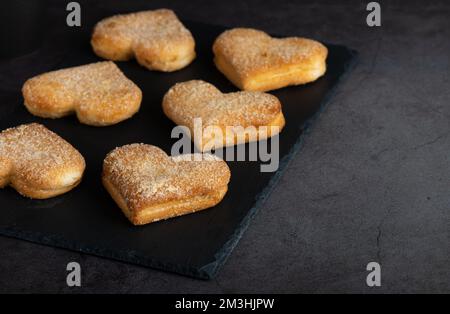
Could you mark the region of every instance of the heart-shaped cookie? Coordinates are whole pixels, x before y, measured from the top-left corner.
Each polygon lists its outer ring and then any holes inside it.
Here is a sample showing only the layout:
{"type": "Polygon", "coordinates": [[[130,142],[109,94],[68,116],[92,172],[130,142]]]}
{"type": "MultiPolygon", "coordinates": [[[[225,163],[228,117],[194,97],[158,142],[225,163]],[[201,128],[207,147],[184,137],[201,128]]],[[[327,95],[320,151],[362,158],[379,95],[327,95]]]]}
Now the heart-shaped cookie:
{"type": "Polygon", "coordinates": [[[111,60],[117,61],[128,60],[135,57],[139,63],[149,69],[169,72],[180,69],[190,64],[195,57],[195,43],[191,34],[178,19],[174,12],[167,9],[158,9],[160,10],[138,12],[129,14],[112,16],[102,20],[95,26],[91,40],[91,44],[96,54],[101,57],[111,60]]]}
{"type": "Polygon", "coordinates": [[[22,89],[25,105],[29,112],[37,116],[48,118],[59,118],[75,112],[80,122],[90,125],[103,126],[114,124],[129,118],[139,110],[142,97],[142,92],[132,81],[127,78],[112,61],[94,63],[45,73],[32,78],[26,81],[22,89]]]}
{"type": "Polygon", "coordinates": [[[229,93],[223,93],[211,84],[199,79],[175,84],[164,96],[162,105],[164,113],[177,124],[189,128],[191,137],[199,150],[206,151],[226,146],[231,146],[247,142],[265,139],[279,133],[284,126],[285,121],[279,100],[275,96],[261,92],[250,92],[244,91],[229,93]]]}
{"type": "Polygon", "coordinates": [[[21,194],[31,198],[44,199],[62,194],[74,188],[80,181],[85,168],[85,162],[83,157],[76,149],[63,139],[40,124],[32,123],[4,130],[0,134],[0,188],[10,185],[21,194]]]}
{"type": "Polygon", "coordinates": [[[217,67],[230,81],[242,90],[265,91],[276,89],[290,85],[304,84],[315,80],[325,73],[326,67],[327,47],[316,41],[299,37],[273,38],[264,32],[258,30],[246,28],[236,28],[226,31],[218,36],[213,46],[214,60],[217,67]]]}
{"type": "Polygon", "coordinates": [[[127,217],[133,224],[140,225],[176,216],[187,214],[211,207],[220,202],[225,195],[230,177],[230,172],[226,162],[212,155],[183,155],[171,157],[157,147],[144,144],[130,144],[115,149],[107,155],[104,161],[102,178],[104,186],[127,217]]]}

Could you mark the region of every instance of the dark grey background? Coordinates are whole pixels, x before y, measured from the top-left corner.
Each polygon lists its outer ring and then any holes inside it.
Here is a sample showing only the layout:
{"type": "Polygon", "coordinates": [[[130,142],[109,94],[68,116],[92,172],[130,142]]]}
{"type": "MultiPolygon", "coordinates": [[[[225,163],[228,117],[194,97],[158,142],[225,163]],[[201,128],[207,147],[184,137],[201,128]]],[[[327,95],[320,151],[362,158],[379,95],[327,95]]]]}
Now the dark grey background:
{"type": "MultiPolygon", "coordinates": [[[[301,150],[293,160],[277,186],[256,217],[215,280],[201,281],[113,261],[7,238],[0,236],[0,292],[153,292],[206,293],[334,292],[450,292],[450,83],[450,5],[445,1],[382,1],[382,27],[372,29],[366,25],[365,1],[349,1],[341,4],[331,1],[181,1],[130,1],[136,9],[167,7],[175,10],[181,18],[230,26],[246,26],[259,28],[273,33],[302,35],[329,42],[344,44],[360,52],[359,64],[343,83],[326,110],[315,123],[301,150]],[[82,288],[67,288],[65,265],[72,261],[80,262],[82,269],[82,288]],[[366,287],[366,264],[375,260],[382,265],[382,288],[366,287]]],[[[129,11],[131,6],[123,1],[101,1],[99,5],[129,11]]],[[[55,1],[52,10],[64,10],[66,1],[55,1]]]]}

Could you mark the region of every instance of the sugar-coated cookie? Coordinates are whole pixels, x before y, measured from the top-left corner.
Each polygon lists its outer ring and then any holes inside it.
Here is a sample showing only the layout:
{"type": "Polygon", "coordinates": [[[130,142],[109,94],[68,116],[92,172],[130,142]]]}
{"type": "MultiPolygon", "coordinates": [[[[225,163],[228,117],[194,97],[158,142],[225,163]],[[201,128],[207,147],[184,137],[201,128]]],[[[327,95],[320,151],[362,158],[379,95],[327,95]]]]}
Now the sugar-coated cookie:
{"type": "Polygon", "coordinates": [[[81,154],[70,144],[56,134],[39,124],[31,123],[4,130],[0,134],[0,188],[10,185],[21,194],[31,198],[41,199],[53,197],[67,192],[72,189],[80,183],[85,167],[85,161],[81,154]]]}
{"type": "Polygon", "coordinates": [[[129,118],[139,110],[143,93],[132,81],[127,78],[113,62],[105,61],[45,73],[34,77],[26,81],[22,89],[25,105],[29,112],[37,116],[47,118],[59,118],[75,112],[80,122],[95,126],[105,126],[115,124],[129,118]]]}
{"type": "Polygon", "coordinates": [[[195,43],[191,34],[179,20],[173,11],[166,9],[160,9],[152,11],[145,11],[128,14],[111,16],[102,20],[95,26],[92,37],[91,42],[94,51],[97,55],[106,59],[118,61],[128,60],[135,57],[140,64],[151,70],[156,70],[168,72],[174,71],[182,68],[190,64],[195,57],[195,43]]]}
{"type": "Polygon", "coordinates": [[[319,42],[309,39],[297,37],[279,38],[274,38],[262,31],[246,28],[237,28],[226,31],[218,36],[213,46],[214,60],[217,67],[231,82],[242,90],[257,91],[269,91],[291,85],[303,84],[314,81],[325,73],[326,67],[327,48],[319,42]]]}
{"type": "Polygon", "coordinates": [[[285,122],[280,102],[277,97],[263,92],[244,91],[229,93],[223,93],[212,84],[199,80],[192,80],[186,82],[178,83],[169,89],[163,99],[163,111],[176,124],[188,127],[191,133],[191,137],[195,139],[198,149],[205,151],[226,146],[231,146],[247,142],[265,139],[279,133],[284,126],[285,122]],[[194,123],[195,118],[200,118],[202,123],[202,130],[200,138],[194,123]],[[207,132],[206,129],[213,127],[220,132],[207,132]],[[250,133],[254,129],[254,134],[250,133]]]}
{"type": "Polygon", "coordinates": [[[141,225],[194,212],[214,206],[221,201],[227,191],[230,178],[230,172],[226,162],[212,155],[183,155],[171,157],[157,147],[144,144],[130,144],[115,149],[107,155],[104,161],[102,178],[104,186],[129,220],[136,225],[141,225]]]}

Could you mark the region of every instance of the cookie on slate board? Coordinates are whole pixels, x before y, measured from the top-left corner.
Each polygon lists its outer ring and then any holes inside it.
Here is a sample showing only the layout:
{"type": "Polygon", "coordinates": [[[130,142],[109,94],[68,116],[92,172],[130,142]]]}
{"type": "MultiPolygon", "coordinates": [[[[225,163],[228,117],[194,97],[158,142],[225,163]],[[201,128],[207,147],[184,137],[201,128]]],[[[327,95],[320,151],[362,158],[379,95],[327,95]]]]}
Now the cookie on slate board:
{"type": "Polygon", "coordinates": [[[21,194],[30,198],[43,199],[53,197],[68,192],[80,183],[85,167],[85,161],[82,155],[70,144],[53,132],[49,130],[42,125],[35,123],[31,123],[4,130],[0,134],[0,188],[10,185],[21,194]]]}
{"type": "Polygon", "coordinates": [[[280,102],[277,97],[263,92],[243,91],[228,93],[223,93],[211,84],[199,79],[175,84],[165,95],[162,104],[164,113],[178,125],[189,127],[191,137],[199,150],[206,151],[213,149],[266,139],[279,133],[285,125],[285,121],[280,102]],[[201,119],[201,128],[195,125],[196,120],[201,119]]]}
{"type": "Polygon", "coordinates": [[[94,52],[99,56],[106,59],[117,61],[124,61],[132,58],[136,58],[137,62],[148,69],[169,72],[183,68],[192,62],[195,58],[195,42],[189,30],[180,22],[175,14],[172,10],[164,9],[149,11],[145,11],[108,17],[98,22],[94,29],[91,42],[94,52]]]}
{"type": "Polygon", "coordinates": [[[104,161],[102,178],[104,186],[129,220],[136,226],[191,213],[214,206],[222,200],[228,189],[228,183],[230,179],[230,171],[226,163],[214,155],[204,154],[191,154],[172,157],[167,155],[164,151],[155,146],[144,144],[130,144],[115,149],[108,154],[104,161]]]}
{"type": "Polygon", "coordinates": [[[257,91],[268,91],[291,85],[305,84],[316,80],[326,72],[326,61],[328,50],[324,45],[314,40],[298,37],[274,38],[262,31],[246,28],[235,28],[224,32],[214,41],[213,50],[215,56],[214,61],[218,69],[235,85],[242,90],[257,91]]]}
{"type": "Polygon", "coordinates": [[[45,73],[34,77],[26,81],[22,89],[25,105],[29,112],[37,116],[47,118],[58,118],[75,113],[81,123],[96,126],[105,126],[115,124],[129,118],[139,110],[142,98],[142,92],[132,81],[128,79],[114,63],[109,61],[104,61],[45,73]]]}

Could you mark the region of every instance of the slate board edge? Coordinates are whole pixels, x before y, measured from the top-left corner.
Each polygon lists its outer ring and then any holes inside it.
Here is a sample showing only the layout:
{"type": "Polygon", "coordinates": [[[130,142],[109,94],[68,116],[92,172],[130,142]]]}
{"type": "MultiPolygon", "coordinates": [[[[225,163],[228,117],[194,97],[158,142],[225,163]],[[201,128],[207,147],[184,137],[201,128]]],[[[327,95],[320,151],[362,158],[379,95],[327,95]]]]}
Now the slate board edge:
{"type": "Polygon", "coordinates": [[[311,128],[315,121],[325,110],[328,104],[336,92],[337,88],[353,69],[356,65],[358,60],[358,52],[355,50],[342,45],[332,44],[325,43],[327,45],[339,46],[347,49],[351,56],[350,58],[344,67],[345,69],[343,73],[337,80],[335,84],[328,92],[322,101],[319,108],[315,113],[315,114],[305,121],[303,127],[303,132],[289,151],[280,161],[279,168],[269,181],[267,185],[256,197],[256,201],[253,207],[251,208],[238,227],[235,232],[219,251],[216,255],[216,260],[213,262],[204,266],[199,270],[207,276],[200,279],[213,279],[224,264],[247,229],[252,219],[258,212],[261,206],[274,189],[276,185],[287,168],[292,159],[300,150],[304,141],[304,137],[310,132],[311,128]]]}
{"type": "Polygon", "coordinates": [[[80,242],[67,241],[63,237],[52,235],[51,237],[40,232],[19,230],[14,228],[0,228],[0,233],[1,235],[38,244],[92,255],[103,258],[108,258],[113,260],[151,268],[164,271],[183,275],[199,279],[209,279],[209,277],[204,273],[195,268],[188,265],[174,264],[172,263],[145,257],[136,252],[130,251],[121,251],[105,249],[100,247],[93,247],[91,244],[87,245],[80,242]]]}

